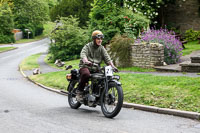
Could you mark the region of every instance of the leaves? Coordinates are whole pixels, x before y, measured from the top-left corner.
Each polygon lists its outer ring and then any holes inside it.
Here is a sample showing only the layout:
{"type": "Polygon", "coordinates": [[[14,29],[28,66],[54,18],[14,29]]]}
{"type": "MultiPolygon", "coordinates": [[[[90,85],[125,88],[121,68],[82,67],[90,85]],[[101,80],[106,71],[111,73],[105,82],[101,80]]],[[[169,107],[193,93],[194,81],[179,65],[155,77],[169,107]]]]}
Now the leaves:
{"type": "Polygon", "coordinates": [[[50,36],[52,40],[55,40],[55,43],[51,43],[50,46],[49,52],[52,54],[54,62],[57,59],[65,60],[76,59],[79,57],[81,49],[85,45],[88,40],[88,37],[85,30],[79,27],[78,28],[79,23],[78,19],[74,17],[70,16],[71,17],[61,17],[60,20],[61,20],[58,27],[52,32],[51,36],[50,36]]]}

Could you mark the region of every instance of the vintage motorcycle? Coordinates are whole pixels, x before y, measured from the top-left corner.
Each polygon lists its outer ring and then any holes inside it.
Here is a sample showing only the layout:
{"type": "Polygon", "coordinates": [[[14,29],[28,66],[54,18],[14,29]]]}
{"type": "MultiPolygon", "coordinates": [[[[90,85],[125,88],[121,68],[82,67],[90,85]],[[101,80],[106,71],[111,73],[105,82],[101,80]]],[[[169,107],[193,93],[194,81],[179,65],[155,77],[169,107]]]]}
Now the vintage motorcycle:
{"type": "Polygon", "coordinates": [[[76,69],[71,70],[71,73],[66,75],[66,79],[69,81],[68,90],[68,102],[71,108],[73,109],[77,109],[83,104],[90,107],[96,107],[97,105],[101,106],[101,109],[106,118],[112,118],[116,116],[120,111],[122,107],[123,103],[123,91],[121,85],[120,81],[119,83],[120,76],[116,75],[113,75],[113,69],[111,66],[107,66],[100,68],[97,64],[93,63],[92,65],[98,68],[98,73],[93,73],[90,75],[89,82],[84,89],[82,100],[78,97],[76,92],[78,84],[79,84],[80,76],[79,71],[80,70],[76,69]]]}

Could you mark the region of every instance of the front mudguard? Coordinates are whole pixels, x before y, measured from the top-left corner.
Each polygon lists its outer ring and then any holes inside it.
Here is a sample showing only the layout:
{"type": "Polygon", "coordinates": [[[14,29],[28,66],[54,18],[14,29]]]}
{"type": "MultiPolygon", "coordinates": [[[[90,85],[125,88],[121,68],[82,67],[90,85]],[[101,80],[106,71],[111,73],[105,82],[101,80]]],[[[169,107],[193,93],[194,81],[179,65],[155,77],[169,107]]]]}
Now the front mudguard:
{"type": "Polygon", "coordinates": [[[120,86],[121,86],[121,82],[118,81],[114,79],[112,79],[107,82],[109,83],[114,82],[115,83],[120,86]]]}

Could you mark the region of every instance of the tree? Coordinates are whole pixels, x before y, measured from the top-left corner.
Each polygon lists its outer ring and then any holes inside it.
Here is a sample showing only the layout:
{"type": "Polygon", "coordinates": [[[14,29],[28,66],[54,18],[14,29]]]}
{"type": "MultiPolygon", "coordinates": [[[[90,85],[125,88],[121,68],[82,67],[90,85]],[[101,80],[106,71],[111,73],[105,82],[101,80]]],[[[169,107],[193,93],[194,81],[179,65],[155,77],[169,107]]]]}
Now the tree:
{"type": "Polygon", "coordinates": [[[52,32],[51,37],[50,35],[51,40],[55,40],[50,44],[49,52],[52,56],[52,60],[54,61],[57,59],[65,60],[69,60],[76,59],[80,57],[80,52],[82,48],[86,43],[88,41],[88,37],[86,34],[86,30],[79,27],[79,23],[78,19],[71,16],[69,17],[61,17],[60,22],[60,26],[59,26],[52,32]],[[53,43],[54,42],[56,43],[53,43]]]}
{"type": "Polygon", "coordinates": [[[12,31],[14,27],[13,16],[10,8],[7,3],[1,3],[0,8],[0,43],[8,43],[15,42],[14,36],[12,32],[12,31]]]}
{"type": "Polygon", "coordinates": [[[104,33],[105,37],[103,44],[108,44],[110,40],[114,37],[116,33],[124,34],[124,33],[128,35],[128,36],[132,38],[136,38],[140,32],[142,30],[147,28],[150,22],[149,21],[143,14],[139,13],[135,13],[131,10],[126,7],[123,7],[122,2],[121,0],[115,0],[111,1],[105,0],[95,0],[90,13],[89,15],[90,19],[90,23],[89,28],[91,32],[96,29],[98,29],[102,31],[104,33]]]}
{"type": "Polygon", "coordinates": [[[50,16],[52,21],[58,20],[60,16],[61,17],[69,17],[71,15],[78,17],[80,21],[79,26],[86,26],[86,22],[90,19],[88,18],[91,7],[91,3],[94,1],[92,0],[62,0],[61,2],[57,2],[59,3],[53,8],[52,9],[50,12],[50,16]]]}
{"type": "Polygon", "coordinates": [[[12,0],[14,5],[14,6],[12,9],[14,16],[15,27],[18,28],[25,30],[23,29],[30,29],[32,33],[32,37],[34,37],[35,33],[36,33],[42,29],[43,29],[43,24],[49,19],[48,12],[48,5],[45,1],[35,0],[12,0]]]}

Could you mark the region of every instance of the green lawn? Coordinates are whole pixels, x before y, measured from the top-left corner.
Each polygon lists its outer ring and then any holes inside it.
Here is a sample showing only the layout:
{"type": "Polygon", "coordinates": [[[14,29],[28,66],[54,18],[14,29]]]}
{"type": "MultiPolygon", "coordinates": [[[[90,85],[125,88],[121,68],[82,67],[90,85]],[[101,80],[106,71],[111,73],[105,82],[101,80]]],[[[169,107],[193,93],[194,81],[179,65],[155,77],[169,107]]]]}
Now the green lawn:
{"type": "Polygon", "coordinates": [[[194,41],[190,42],[186,43],[188,44],[184,44],[185,48],[184,50],[183,48],[183,57],[185,55],[189,55],[190,54],[194,51],[200,50],[200,43],[199,45],[198,41],[194,41]]]}
{"type": "Polygon", "coordinates": [[[3,52],[8,51],[14,49],[16,49],[16,47],[1,47],[0,50],[0,52],[3,52]]]}
{"type": "Polygon", "coordinates": [[[80,59],[73,60],[69,61],[65,61],[65,65],[62,67],[58,67],[54,64],[55,63],[50,60],[47,59],[51,56],[49,55],[48,54],[45,58],[45,63],[46,63],[51,66],[55,68],[59,68],[60,69],[65,70],[65,66],[72,65],[73,69],[78,69],[79,67],[79,65],[80,59]]]}
{"type": "MultiPolygon", "coordinates": [[[[150,68],[149,69],[145,68],[133,67],[129,67],[125,68],[117,68],[121,71],[125,71],[140,72],[153,72],[157,70],[150,68]]],[[[78,59],[76,60],[67,61],[66,60],[65,65],[72,65],[74,69],[78,69],[79,68],[78,64],[79,66],[80,59],[78,59]]],[[[65,70],[65,67],[58,67],[54,64],[55,63],[50,61],[47,59],[51,56],[49,54],[47,57],[46,55],[45,61],[47,64],[53,67],[65,70]]],[[[102,63],[101,66],[105,66],[105,63],[102,63]]]]}
{"type": "Polygon", "coordinates": [[[39,68],[39,65],[37,61],[41,54],[40,52],[39,54],[37,54],[30,56],[26,58],[21,62],[20,67],[22,70],[31,70],[35,68],[39,68]]]}
{"type": "MultiPolygon", "coordinates": [[[[117,75],[120,75],[123,89],[124,93],[124,101],[134,103],[155,106],[165,108],[177,109],[182,110],[198,112],[200,112],[200,78],[182,77],[174,77],[160,76],[156,76],[148,74],[124,74],[120,73],[117,75]]],[[[35,81],[50,87],[67,90],[68,81],[65,78],[66,74],[70,72],[68,71],[61,71],[59,72],[55,72],[38,75],[31,76],[30,78],[35,81]]]]}

